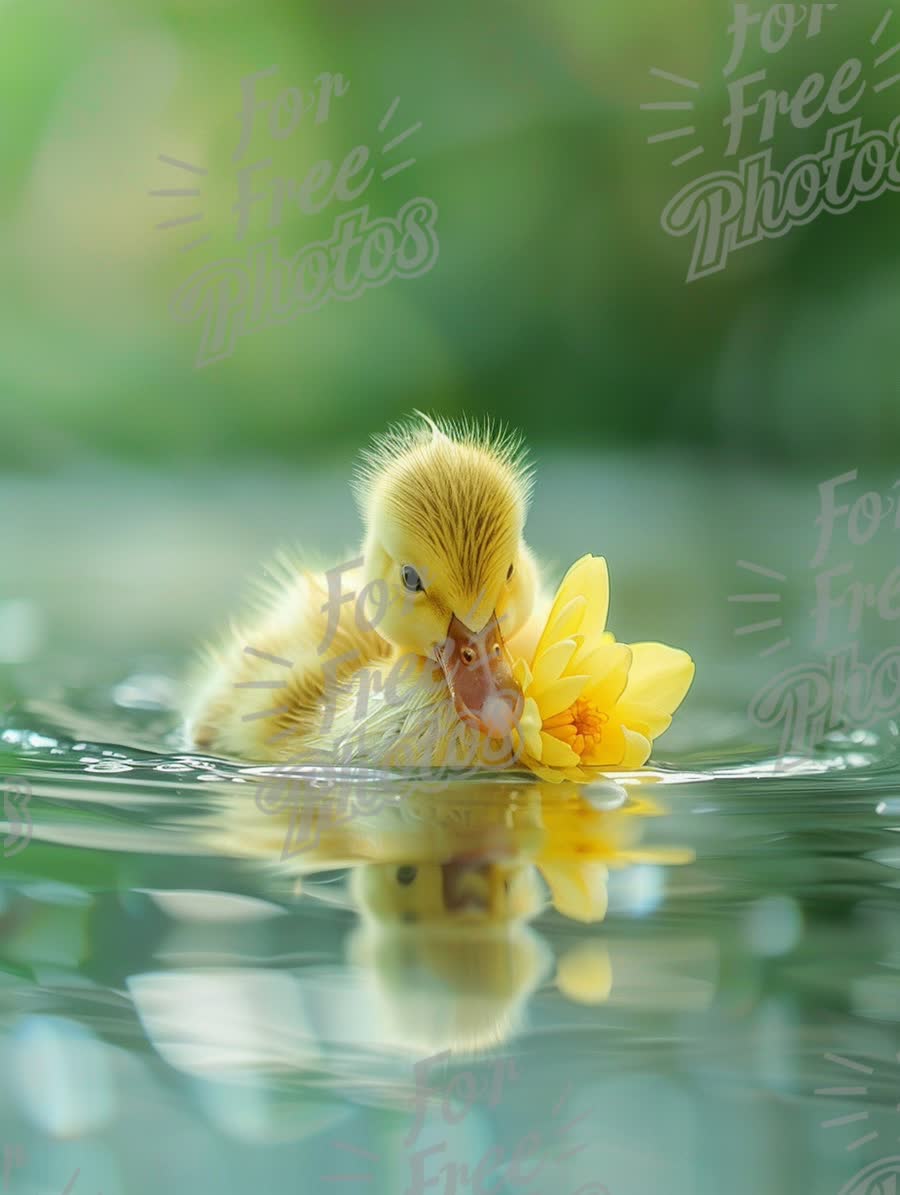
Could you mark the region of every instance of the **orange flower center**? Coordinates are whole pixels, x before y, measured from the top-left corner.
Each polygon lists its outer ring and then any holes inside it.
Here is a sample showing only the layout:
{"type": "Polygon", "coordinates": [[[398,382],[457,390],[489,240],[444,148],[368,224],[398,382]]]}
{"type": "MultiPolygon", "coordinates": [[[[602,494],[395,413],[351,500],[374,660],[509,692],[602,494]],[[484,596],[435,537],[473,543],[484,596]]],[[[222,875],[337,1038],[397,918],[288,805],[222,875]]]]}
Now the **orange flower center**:
{"type": "Polygon", "coordinates": [[[594,750],[601,742],[603,725],[608,721],[608,715],[597,708],[593,702],[584,698],[579,698],[567,709],[547,720],[543,724],[543,729],[568,745],[580,758],[594,750]]]}

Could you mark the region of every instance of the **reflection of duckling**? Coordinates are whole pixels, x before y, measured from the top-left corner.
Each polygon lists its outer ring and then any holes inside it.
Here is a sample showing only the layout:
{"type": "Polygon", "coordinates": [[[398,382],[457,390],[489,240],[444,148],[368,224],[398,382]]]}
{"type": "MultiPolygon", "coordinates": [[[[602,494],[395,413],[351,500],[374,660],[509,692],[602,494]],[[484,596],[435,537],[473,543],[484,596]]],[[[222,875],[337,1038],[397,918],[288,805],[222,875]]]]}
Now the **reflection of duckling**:
{"type": "Polygon", "coordinates": [[[385,927],[427,923],[431,926],[466,923],[483,925],[500,924],[533,918],[544,904],[543,894],[533,868],[515,864],[456,859],[444,863],[370,865],[353,871],[351,890],[359,907],[385,927]]]}
{"type": "Polygon", "coordinates": [[[529,998],[551,972],[552,958],[545,941],[526,924],[511,925],[502,935],[470,927],[438,934],[425,927],[409,933],[385,932],[374,922],[365,922],[354,933],[348,945],[349,961],[370,971],[377,1003],[388,1027],[387,1036],[418,1052],[432,1053],[448,1049],[458,1053],[473,1053],[505,1042],[518,1030],[529,998]]]}
{"type": "Polygon", "coordinates": [[[526,923],[543,907],[543,893],[534,868],[486,862],[452,862],[444,864],[371,865],[355,870],[350,888],[363,920],[349,942],[349,959],[370,970],[377,996],[394,1033],[418,1048],[433,1051],[446,1048],[466,1053],[502,1042],[515,1030],[527,999],[550,970],[550,950],[526,923]]]}
{"type": "Polygon", "coordinates": [[[380,439],[366,458],[355,488],[366,530],[361,559],[320,576],[290,570],[257,626],[233,630],[226,645],[213,656],[207,678],[189,719],[188,735],[197,746],[233,755],[284,760],[298,755],[298,744],[323,746],[321,729],[329,729],[328,745],[366,735],[351,753],[378,763],[453,763],[452,739],[465,751],[482,730],[503,741],[521,707],[521,694],[511,672],[506,642],[518,634],[517,650],[525,650],[538,584],[537,568],[522,535],[530,481],[517,440],[468,427],[440,426],[425,418],[380,439]],[[360,719],[371,698],[390,717],[360,719]]]}
{"type": "MultiPolygon", "coordinates": [[[[303,851],[282,857],[281,867],[289,874],[307,876],[341,867],[350,869],[349,896],[361,919],[348,944],[350,960],[366,972],[387,1040],[417,1049],[471,1051],[506,1039],[515,1031],[529,997],[550,973],[552,959],[546,943],[530,924],[546,907],[546,885],[558,913],[583,923],[600,921],[605,914],[607,868],[654,856],[637,848],[641,821],[657,811],[646,799],[629,797],[619,788],[622,804],[610,809],[592,808],[576,785],[523,784],[509,779],[472,780],[445,787],[434,781],[402,784],[403,801],[390,801],[376,813],[359,813],[342,822],[327,817],[336,802],[352,807],[354,784],[347,783],[332,792],[297,786],[295,808],[274,809],[267,817],[243,792],[230,792],[214,842],[216,849],[275,860],[299,805],[311,823],[320,811],[326,824],[303,851]]],[[[580,1000],[609,992],[608,969],[598,980],[594,963],[577,957],[568,961],[559,988],[580,1000]]],[[[327,884],[328,901],[335,901],[334,885],[327,884]]],[[[305,888],[310,897],[317,890],[314,881],[305,888]]]]}
{"type": "Polygon", "coordinates": [[[420,781],[402,783],[402,801],[382,786],[379,807],[362,807],[367,788],[348,779],[324,789],[295,775],[280,801],[263,806],[248,798],[245,787],[225,789],[223,807],[207,833],[210,849],[258,859],[281,860],[281,866],[287,874],[302,875],[335,868],[385,863],[442,863],[452,859],[531,861],[545,837],[540,822],[540,790],[538,784],[474,778],[464,782],[420,781]]]}
{"type": "MultiPolygon", "coordinates": [[[[423,864],[454,866],[446,875],[448,885],[440,895],[452,908],[454,885],[459,885],[458,913],[467,891],[473,894],[488,873],[477,869],[484,863],[498,864],[492,883],[523,869],[536,869],[549,889],[551,902],[564,917],[588,923],[604,919],[608,870],[638,862],[683,863],[691,857],[682,850],[640,850],[641,822],[661,811],[646,797],[622,795],[621,807],[600,810],[587,802],[579,785],[475,778],[449,785],[439,781],[404,782],[401,801],[386,799],[376,811],[360,807],[366,789],[350,780],[324,789],[305,783],[299,775],[292,778],[293,799],[266,805],[267,816],[244,793],[224,806],[224,824],[209,836],[215,849],[255,857],[280,858],[286,872],[300,876],[338,867],[369,865],[421,868],[423,864]]],[[[385,920],[399,921],[404,913],[423,912],[423,901],[436,882],[422,873],[416,885],[387,887],[398,895],[394,905],[372,904],[385,920]]],[[[438,898],[424,904],[429,920],[434,921],[438,898]]],[[[653,782],[650,776],[641,779],[640,790],[653,782]]]]}

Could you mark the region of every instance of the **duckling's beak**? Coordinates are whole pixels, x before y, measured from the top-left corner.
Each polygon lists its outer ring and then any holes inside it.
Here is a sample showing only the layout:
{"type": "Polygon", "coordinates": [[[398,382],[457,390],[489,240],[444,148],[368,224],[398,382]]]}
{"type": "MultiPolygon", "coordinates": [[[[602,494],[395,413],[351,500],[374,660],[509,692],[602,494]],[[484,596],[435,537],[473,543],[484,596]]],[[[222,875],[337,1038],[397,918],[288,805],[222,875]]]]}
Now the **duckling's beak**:
{"type": "Polygon", "coordinates": [[[505,738],[519,721],[524,703],[522,692],[513,675],[511,662],[500,631],[497,618],[494,614],[481,632],[474,633],[454,615],[449,626],[447,639],[438,651],[437,657],[446,677],[460,719],[481,729],[493,737],[505,738]]]}

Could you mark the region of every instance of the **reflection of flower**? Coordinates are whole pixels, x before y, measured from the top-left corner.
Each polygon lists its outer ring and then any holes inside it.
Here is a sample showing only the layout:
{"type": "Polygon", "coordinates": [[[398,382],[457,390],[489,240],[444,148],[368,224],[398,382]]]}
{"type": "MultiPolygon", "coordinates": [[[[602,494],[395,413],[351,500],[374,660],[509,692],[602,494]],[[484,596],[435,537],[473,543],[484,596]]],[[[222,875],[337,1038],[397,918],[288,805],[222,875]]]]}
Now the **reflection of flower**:
{"type": "Polygon", "coordinates": [[[563,579],[531,661],[517,660],[514,672],[526,698],[518,729],[524,764],[549,782],[589,780],[592,768],[638,768],[648,761],[653,740],[669,727],[672,714],[683,699],[694,676],[694,664],[686,652],[657,643],[620,644],[605,628],[610,596],[606,560],[588,555],[575,562],[563,579]]]}

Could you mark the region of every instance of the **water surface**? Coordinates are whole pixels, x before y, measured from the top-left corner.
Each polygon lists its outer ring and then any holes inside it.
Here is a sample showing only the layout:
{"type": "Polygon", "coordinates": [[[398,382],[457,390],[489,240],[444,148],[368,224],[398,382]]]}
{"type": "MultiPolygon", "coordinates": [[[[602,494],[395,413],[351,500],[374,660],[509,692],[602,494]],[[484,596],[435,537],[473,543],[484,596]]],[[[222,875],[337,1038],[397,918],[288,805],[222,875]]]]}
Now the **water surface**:
{"type": "MultiPolygon", "coordinates": [[[[0,772],[8,788],[0,879],[0,1065],[0,1147],[9,1191],[103,1195],[209,1191],[512,1192],[733,1195],[893,1195],[900,1164],[900,955],[900,736],[894,720],[828,737],[804,757],[785,757],[747,714],[748,695],[771,666],[733,638],[734,560],[778,544],[735,546],[739,494],[722,504],[702,548],[685,532],[652,571],[646,563],[668,532],[651,521],[637,552],[610,530],[613,592],[629,637],[658,637],[692,648],[699,682],[649,768],[579,791],[514,776],[438,780],[367,772],[310,773],[290,787],[280,809],[259,798],[265,769],[188,753],[178,739],[178,679],[193,640],[237,599],[220,581],[247,569],[259,545],[240,527],[240,502],[284,520],[287,484],[240,483],[235,494],[207,480],[194,504],[194,527],[209,527],[195,538],[175,536],[177,505],[139,503],[150,531],[140,546],[129,534],[129,499],[96,504],[106,545],[61,548],[83,563],[69,591],[51,585],[19,532],[3,528],[22,566],[4,608],[21,622],[1,675],[0,772]],[[133,578],[142,552],[157,594],[133,578]]],[[[694,526],[706,482],[677,471],[638,478],[647,506],[667,495],[671,526],[694,526]]],[[[67,529],[66,501],[43,490],[32,532],[67,529]]],[[[785,509],[799,546],[810,502],[799,488],[785,509]]],[[[352,542],[351,513],[336,505],[333,534],[352,542]]],[[[574,557],[576,532],[562,532],[558,551],[574,557]]],[[[561,509],[567,481],[546,482],[561,509]]],[[[795,626],[808,614],[795,587],[795,626]]]]}

